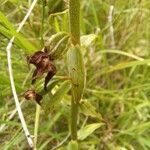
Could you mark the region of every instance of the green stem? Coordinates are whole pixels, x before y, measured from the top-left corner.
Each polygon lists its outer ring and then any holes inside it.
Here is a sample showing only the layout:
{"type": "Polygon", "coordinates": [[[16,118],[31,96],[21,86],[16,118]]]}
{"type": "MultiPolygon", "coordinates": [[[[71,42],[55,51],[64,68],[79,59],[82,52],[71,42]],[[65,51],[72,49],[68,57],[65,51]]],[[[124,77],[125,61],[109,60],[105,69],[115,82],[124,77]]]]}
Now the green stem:
{"type": "Polygon", "coordinates": [[[75,44],[80,44],[80,0],[70,0],[69,3],[69,18],[70,28],[71,38],[72,44],[77,45],[75,44]]]}
{"type": "Polygon", "coordinates": [[[71,139],[73,140],[77,140],[77,127],[78,113],[78,104],[74,102],[73,98],[71,101],[71,119],[70,117],[71,125],[71,139]]]}
{"type": "Polygon", "coordinates": [[[35,121],[34,134],[34,150],[36,150],[37,139],[38,135],[39,121],[40,112],[41,108],[42,107],[37,104],[36,107],[36,112],[35,121]]]}
{"type": "MultiPolygon", "coordinates": [[[[70,29],[71,39],[71,43],[74,45],[78,45],[76,44],[80,45],[80,0],[69,0],[69,21],[70,29]]],[[[77,140],[77,128],[78,112],[78,105],[74,99],[73,98],[72,96],[71,105],[71,116],[70,120],[71,136],[72,140],[77,140]]]]}

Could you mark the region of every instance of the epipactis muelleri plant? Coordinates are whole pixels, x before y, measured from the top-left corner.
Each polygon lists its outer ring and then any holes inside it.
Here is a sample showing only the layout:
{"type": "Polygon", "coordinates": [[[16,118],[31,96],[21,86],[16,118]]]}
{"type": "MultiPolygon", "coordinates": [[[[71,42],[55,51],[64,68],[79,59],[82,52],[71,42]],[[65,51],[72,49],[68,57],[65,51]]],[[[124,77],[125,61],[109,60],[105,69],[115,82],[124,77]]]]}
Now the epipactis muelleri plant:
{"type": "MultiPolygon", "coordinates": [[[[37,51],[32,54],[33,55],[27,56],[27,62],[28,64],[32,64],[36,67],[34,71],[32,76],[32,80],[31,84],[34,84],[38,78],[40,78],[43,74],[47,73],[46,77],[45,75],[44,88],[45,92],[47,89],[47,85],[48,83],[56,73],[56,68],[54,64],[54,60],[58,59],[59,58],[67,52],[68,48],[69,35],[67,33],[63,32],[59,32],[52,36],[51,37],[46,43],[44,48],[42,49],[44,50],[37,51]]],[[[30,90],[25,92],[24,96],[28,101],[29,99],[27,95],[33,93],[37,93],[35,95],[38,93],[32,91],[32,92],[30,90]]],[[[32,95],[33,100],[34,98],[38,104],[40,104],[38,100],[37,101],[37,96],[33,96],[32,95]]]]}

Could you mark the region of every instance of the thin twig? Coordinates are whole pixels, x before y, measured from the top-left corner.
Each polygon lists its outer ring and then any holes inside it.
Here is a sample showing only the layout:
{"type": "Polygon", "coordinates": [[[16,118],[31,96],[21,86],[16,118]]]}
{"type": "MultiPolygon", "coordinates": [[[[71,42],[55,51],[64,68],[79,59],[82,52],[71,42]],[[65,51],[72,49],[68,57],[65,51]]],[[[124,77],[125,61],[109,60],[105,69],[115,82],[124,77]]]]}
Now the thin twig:
{"type": "MultiPolygon", "coordinates": [[[[12,92],[14,97],[15,102],[17,111],[18,111],[18,113],[22,126],[23,129],[25,133],[28,143],[31,148],[33,148],[33,141],[27,127],[22,111],[20,105],[16,91],[13,75],[12,69],[11,56],[11,50],[12,44],[15,38],[15,36],[13,36],[9,42],[6,48],[7,56],[8,68],[10,80],[12,92]]],[[[17,30],[17,32],[19,32],[23,26],[30,15],[37,1],[38,0],[34,0],[26,15],[20,24],[17,30]]]]}
{"type": "Polygon", "coordinates": [[[113,50],[115,47],[115,42],[114,35],[113,22],[112,24],[113,18],[113,13],[114,7],[112,4],[109,9],[109,13],[108,20],[109,25],[110,39],[110,45],[113,50]]]}

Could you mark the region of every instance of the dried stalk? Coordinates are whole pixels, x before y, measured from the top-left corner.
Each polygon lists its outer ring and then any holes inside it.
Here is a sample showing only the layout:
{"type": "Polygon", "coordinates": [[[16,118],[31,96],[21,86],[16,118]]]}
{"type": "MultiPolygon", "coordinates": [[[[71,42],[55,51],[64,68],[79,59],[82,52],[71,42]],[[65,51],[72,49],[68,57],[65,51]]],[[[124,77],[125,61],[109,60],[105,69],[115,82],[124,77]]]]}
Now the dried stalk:
{"type": "MultiPolygon", "coordinates": [[[[13,74],[12,67],[11,56],[11,52],[12,44],[15,38],[15,36],[13,36],[9,42],[6,48],[7,56],[8,68],[10,80],[12,92],[13,94],[16,106],[16,108],[18,112],[19,117],[22,125],[23,130],[24,130],[28,143],[31,148],[33,148],[33,141],[27,127],[22,111],[20,105],[17,94],[15,86],[13,74]]],[[[17,30],[17,32],[19,32],[23,26],[30,15],[37,1],[38,0],[34,0],[26,15],[20,24],[17,30]]]]}

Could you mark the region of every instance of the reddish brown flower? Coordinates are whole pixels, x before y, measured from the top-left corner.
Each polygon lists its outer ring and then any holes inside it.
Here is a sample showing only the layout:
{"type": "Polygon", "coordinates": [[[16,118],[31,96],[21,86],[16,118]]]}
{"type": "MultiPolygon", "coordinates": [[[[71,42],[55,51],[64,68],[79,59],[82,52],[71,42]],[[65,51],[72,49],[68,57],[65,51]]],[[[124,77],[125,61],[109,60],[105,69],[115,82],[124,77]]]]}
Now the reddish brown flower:
{"type": "Polygon", "coordinates": [[[44,73],[47,73],[47,76],[45,78],[44,89],[47,90],[47,88],[46,87],[51,78],[55,75],[56,71],[56,67],[54,66],[53,61],[50,57],[46,51],[45,52],[39,51],[36,52],[32,55],[31,56],[27,56],[27,60],[28,64],[34,64],[36,68],[33,74],[32,79],[32,84],[34,84],[37,78],[41,77],[44,73]]]}
{"type": "Polygon", "coordinates": [[[38,94],[33,90],[31,89],[32,90],[27,90],[23,95],[26,100],[34,100],[40,105],[41,104],[40,101],[42,100],[42,96],[38,94]]]}

